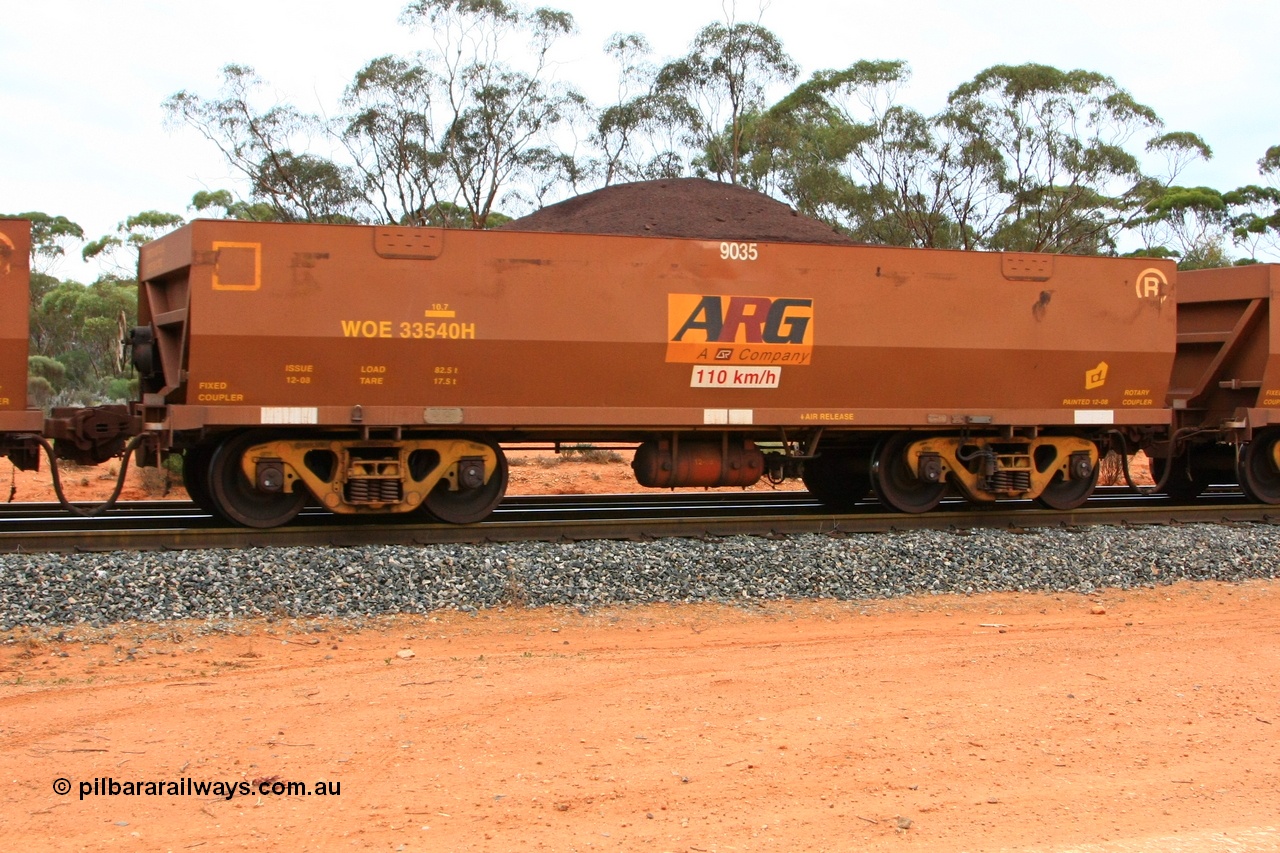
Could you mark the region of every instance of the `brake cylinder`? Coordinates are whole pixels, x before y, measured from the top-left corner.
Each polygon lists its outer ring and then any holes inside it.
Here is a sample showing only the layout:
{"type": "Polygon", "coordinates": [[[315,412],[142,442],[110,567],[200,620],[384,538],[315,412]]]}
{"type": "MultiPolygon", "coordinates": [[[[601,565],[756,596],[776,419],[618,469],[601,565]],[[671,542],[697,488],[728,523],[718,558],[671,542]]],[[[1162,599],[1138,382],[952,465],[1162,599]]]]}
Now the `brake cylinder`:
{"type": "Polygon", "coordinates": [[[751,442],[730,442],[695,439],[673,441],[665,439],[645,442],[637,448],[632,465],[638,483],[643,486],[660,488],[691,487],[749,486],[757,482],[764,472],[764,454],[751,442]]]}

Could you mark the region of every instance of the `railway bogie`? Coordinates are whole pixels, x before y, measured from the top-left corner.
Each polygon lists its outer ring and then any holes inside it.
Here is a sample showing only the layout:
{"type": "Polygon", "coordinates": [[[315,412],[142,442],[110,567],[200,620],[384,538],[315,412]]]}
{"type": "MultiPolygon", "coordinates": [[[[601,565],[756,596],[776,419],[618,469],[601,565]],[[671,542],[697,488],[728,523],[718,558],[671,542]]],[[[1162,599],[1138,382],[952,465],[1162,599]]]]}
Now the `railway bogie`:
{"type": "Polygon", "coordinates": [[[185,485],[193,500],[224,518],[246,526],[271,527],[287,522],[310,501],[334,513],[386,515],[420,511],[433,518],[454,523],[472,523],[488,515],[506,493],[507,467],[502,449],[488,437],[428,437],[373,439],[350,435],[280,436],[269,430],[250,430],[208,439],[186,451],[183,468],[185,485]]]}
{"type": "Polygon", "coordinates": [[[1056,509],[1070,509],[1080,505],[1087,499],[1096,482],[1099,457],[1097,445],[1093,441],[1075,436],[966,436],[944,435],[901,441],[899,464],[920,483],[930,486],[949,483],[968,500],[983,503],[1005,498],[1038,499],[1056,509]]]}

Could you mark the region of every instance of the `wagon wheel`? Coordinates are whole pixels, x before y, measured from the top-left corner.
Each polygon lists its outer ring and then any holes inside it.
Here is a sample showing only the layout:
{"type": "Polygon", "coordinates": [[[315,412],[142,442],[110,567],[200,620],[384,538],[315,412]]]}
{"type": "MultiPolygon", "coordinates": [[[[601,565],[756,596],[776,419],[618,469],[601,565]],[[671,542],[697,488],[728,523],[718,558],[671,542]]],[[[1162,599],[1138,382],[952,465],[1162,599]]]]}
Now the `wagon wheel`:
{"type": "Polygon", "coordinates": [[[1252,501],[1268,504],[1280,504],[1280,473],[1276,469],[1272,457],[1276,442],[1280,440],[1280,429],[1272,428],[1258,433],[1253,440],[1241,448],[1236,466],[1239,482],[1245,493],[1252,501]]]}
{"type": "Polygon", "coordinates": [[[304,487],[292,492],[263,492],[245,478],[241,465],[242,458],[247,448],[270,439],[270,435],[260,432],[246,432],[233,437],[224,442],[213,451],[208,470],[208,490],[217,513],[229,521],[256,528],[268,528],[282,525],[295,518],[307,502],[308,492],[304,487]]]}
{"type": "Polygon", "coordinates": [[[913,439],[908,433],[900,433],[885,438],[876,449],[873,455],[870,476],[871,482],[877,496],[883,503],[896,510],[908,513],[924,513],[936,507],[947,489],[946,483],[927,483],[919,480],[909,468],[905,459],[905,450],[913,439]]]}
{"type": "Polygon", "coordinates": [[[866,453],[849,450],[826,451],[813,459],[805,461],[801,478],[808,491],[826,507],[838,510],[848,509],[867,496],[870,490],[869,470],[870,461],[866,453]]]}
{"type": "Polygon", "coordinates": [[[440,521],[453,524],[469,524],[478,522],[490,515],[504,497],[508,481],[508,468],[504,453],[497,444],[487,439],[480,441],[495,450],[498,468],[492,472],[487,482],[479,487],[450,490],[450,481],[442,479],[427,496],[422,505],[426,512],[440,521]]]}
{"type": "Polygon", "coordinates": [[[193,502],[202,509],[213,514],[219,514],[209,491],[209,467],[212,455],[213,447],[209,445],[196,445],[186,450],[183,455],[182,474],[184,488],[193,502]]]}
{"type": "Polygon", "coordinates": [[[1075,509],[1083,505],[1093,493],[1098,479],[1101,465],[1094,465],[1089,477],[1081,479],[1066,479],[1063,472],[1058,472],[1035,500],[1041,505],[1049,509],[1062,511],[1075,509]]]}

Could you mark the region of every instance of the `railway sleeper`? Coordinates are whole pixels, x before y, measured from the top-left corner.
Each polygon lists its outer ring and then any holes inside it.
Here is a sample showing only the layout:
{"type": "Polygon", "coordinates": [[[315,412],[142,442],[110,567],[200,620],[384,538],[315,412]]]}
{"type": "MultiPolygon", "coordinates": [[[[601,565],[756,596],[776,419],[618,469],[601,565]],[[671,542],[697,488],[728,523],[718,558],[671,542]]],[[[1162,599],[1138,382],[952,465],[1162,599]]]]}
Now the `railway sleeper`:
{"type": "Polygon", "coordinates": [[[1074,436],[1041,436],[1034,438],[1012,438],[996,436],[937,436],[911,441],[903,450],[906,467],[922,484],[952,483],[969,501],[989,502],[1004,498],[1039,499],[1055,508],[1070,508],[1059,504],[1064,496],[1069,496],[1068,502],[1077,505],[1087,499],[1097,478],[1099,454],[1096,444],[1088,439],[1074,436]]]}
{"type": "MultiPolygon", "coordinates": [[[[254,444],[244,450],[240,463],[244,477],[256,490],[266,493],[289,493],[304,485],[324,508],[340,514],[381,514],[410,512],[426,506],[429,511],[451,502],[450,496],[479,491],[496,491],[498,500],[505,491],[506,468],[500,447],[490,442],[458,438],[391,440],[273,440],[254,444]]],[[[461,523],[479,519],[465,518],[461,523]]]]}

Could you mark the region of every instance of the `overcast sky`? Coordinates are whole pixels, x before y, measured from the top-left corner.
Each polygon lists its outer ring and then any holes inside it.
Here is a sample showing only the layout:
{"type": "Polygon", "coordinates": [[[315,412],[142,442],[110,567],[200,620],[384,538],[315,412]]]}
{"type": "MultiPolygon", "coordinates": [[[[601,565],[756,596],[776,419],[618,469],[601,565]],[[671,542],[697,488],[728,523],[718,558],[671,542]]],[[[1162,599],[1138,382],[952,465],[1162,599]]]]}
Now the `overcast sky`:
{"type": "MultiPolygon", "coordinates": [[[[7,0],[0,5],[0,147],[6,166],[0,173],[0,214],[35,210],[66,216],[82,225],[90,239],[111,232],[127,215],[152,208],[182,214],[197,190],[227,188],[242,191],[211,144],[190,129],[166,128],[161,103],[181,88],[209,97],[217,94],[221,67],[233,62],[252,66],[280,98],[306,111],[332,111],[353,73],[374,56],[426,48],[425,36],[397,23],[403,0],[168,0],[52,0],[42,3],[7,0]]],[[[760,21],[779,36],[803,74],[867,59],[903,59],[911,65],[912,79],[897,100],[928,114],[940,110],[949,91],[990,65],[1033,62],[1105,73],[1165,119],[1167,129],[1197,131],[1215,151],[1214,160],[1185,174],[1183,182],[1227,189],[1258,181],[1256,162],[1270,145],[1280,144],[1280,49],[1280,4],[1272,0],[911,0],[899,1],[771,0],[760,21]]],[[[573,13],[580,31],[560,47],[557,75],[599,102],[614,96],[616,79],[600,48],[612,32],[640,32],[650,39],[657,62],[683,54],[698,28],[725,17],[721,0],[564,0],[544,4],[573,13]]],[[[55,272],[88,281],[95,271],[67,261],[55,272]]],[[[760,3],[738,0],[737,19],[756,19],[760,3]]]]}

